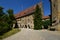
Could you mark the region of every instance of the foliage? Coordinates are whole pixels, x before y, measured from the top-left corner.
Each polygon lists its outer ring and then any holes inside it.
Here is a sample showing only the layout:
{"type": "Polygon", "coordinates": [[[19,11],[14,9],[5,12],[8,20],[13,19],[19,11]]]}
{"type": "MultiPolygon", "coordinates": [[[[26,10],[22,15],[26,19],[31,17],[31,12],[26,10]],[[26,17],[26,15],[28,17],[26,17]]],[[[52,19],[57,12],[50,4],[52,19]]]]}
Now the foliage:
{"type": "Polygon", "coordinates": [[[12,29],[13,25],[13,23],[16,23],[13,21],[17,21],[16,20],[13,14],[13,11],[14,10],[10,9],[7,11],[8,13],[9,14],[5,13],[4,14],[3,7],[0,7],[0,35],[2,35],[6,32],[7,32],[12,29]]]}
{"type": "Polygon", "coordinates": [[[45,20],[44,22],[43,20],[43,25],[50,25],[50,20],[45,20]]]}
{"type": "Polygon", "coordinates": [[[7,12],[9,16],[9,20],[10,19],[8,23],[12,29],[13,26],[13,22],[15,19],[13,14],[13,10],[11,9],[10,8],[7,12]]]}
{"type": "Polygon", "coordinates": [[[12,9],[8,9],[8,11],[7,11],[9,16],[11,20],[15,20],[15,18],[13,14],[13,10],[12,9]]]}
{"type": "Polygon", "coordinates": [[[50,24],[50,20],[47,20],[43,21],[43,25],[45,29],[46,28],[47,29],[50,24]]]}
{"type": "Polygon", "coordinates": [[[7,20],[6,17],[5,12],[4,14],[3,9],[4,8],[0,7],[0,35],[1,35],[6,32],[7,32],[8,28],[8,24],[6,20],[7,20]]]}
{"type": "Polygon", "coordinates": [[[7,11],[10,19],[9,23],[12,28],[13,24],[15,24],[15,28],[18,28],[17,22],[13,14],[13,10],[11,9],[10,9],[7,11]]]}
{"type": "Polygon", "coordinates": [[[36,4],[36,9],[34,15],[34,29],[36,29],[37,30],[42,28],[42,17],[41,8],[37,5],[36,4]]]}

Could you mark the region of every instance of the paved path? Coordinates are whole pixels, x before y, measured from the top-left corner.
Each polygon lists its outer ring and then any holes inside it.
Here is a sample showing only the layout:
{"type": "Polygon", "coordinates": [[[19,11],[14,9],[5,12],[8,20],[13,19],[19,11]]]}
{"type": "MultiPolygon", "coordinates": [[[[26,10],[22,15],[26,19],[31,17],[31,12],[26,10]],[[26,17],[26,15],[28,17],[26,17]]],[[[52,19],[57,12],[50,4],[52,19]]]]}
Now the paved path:
{"type": "Polygon", "coordinates": [[[58,32],[54,32],[45,30],[39,30],[27,29],[22,29],[21,32],[18,33],[9,37],[4,39],[5,40],[60,40],[60,34],[58,32]]]}

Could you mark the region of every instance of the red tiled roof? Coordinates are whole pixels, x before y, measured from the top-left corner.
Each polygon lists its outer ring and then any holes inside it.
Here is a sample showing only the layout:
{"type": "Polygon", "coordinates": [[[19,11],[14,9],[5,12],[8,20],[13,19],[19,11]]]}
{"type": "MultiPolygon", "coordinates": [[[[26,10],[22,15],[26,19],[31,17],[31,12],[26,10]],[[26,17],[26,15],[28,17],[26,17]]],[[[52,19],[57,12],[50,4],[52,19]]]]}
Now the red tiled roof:
{"type": "Polygon", "coordinates": [[[35,6],[31,7],[21,12],[19,12],[19,13],[15,15],[15,18],[21,17],[25,15],[30,14],[30,12],[34,11],[35,10],[35,6]]]}
{"type": "Polygon", "coordinates": [[[47,16],[43,16],[42,19],[49,19],[51,17],[47,16]]]}
{"type": "MultiPolygon", "coordinates": [[[[31,12],[35,11],[36,5],[35,5],[31,7],[26,9],[26,10],[23,11],[18,13],[18,14],[15,15],[15,18],[18,18],[26,15],[31,14],[31,12]]],[[[50,17],[48,16],[43,16],[42,19],[48,19],[50,17]]],[[[37,4],[40,6],[41,8],[42,3],[41,2],[37,4]]]]}
{"type": "MultiPolygon", "coordinates": [[[[35,10],[36,6],[36,5],[33,6],[23,11],[18,13],[18,14],[15,15],[15,18],[18,18],[29,14],[35,10]]],[[[38,3],[39,7],[42,3],[40,3],[42,2],[38,3]]]]}

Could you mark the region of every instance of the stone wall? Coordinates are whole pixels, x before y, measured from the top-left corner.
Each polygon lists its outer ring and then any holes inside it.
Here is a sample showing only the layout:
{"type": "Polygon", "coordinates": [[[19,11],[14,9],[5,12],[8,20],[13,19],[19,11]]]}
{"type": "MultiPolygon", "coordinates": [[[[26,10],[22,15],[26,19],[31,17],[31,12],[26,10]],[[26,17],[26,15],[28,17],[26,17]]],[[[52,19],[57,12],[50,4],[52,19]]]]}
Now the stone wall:
{"type": "Polygon", "coordinates": [[[60,0],[58,0],[58,18],[60,22],[60,0]]]}
{"type": "Polygon", "coordinates": [[[58,23],[56,26],[56,30],[60,30],[60,0],[51,0],[52,2],[52,16],[53,22],[55,19],[57,24],[58,23]]]}
{"type": "Polygon", "coordinates": [[[33,15],[28,15],[30,16],[26,16],[22,18],[17,19],[17,22],[20,28],[34,28],[34,26],[33,15]]]}
{"type": "Polygon", "coordinates": [[[52,21],[59,19],[58,18],[58,12],[57,14],[58,10],[57,6],[58,8],[57,4],[57,0],[52,0],[52,21]]]}

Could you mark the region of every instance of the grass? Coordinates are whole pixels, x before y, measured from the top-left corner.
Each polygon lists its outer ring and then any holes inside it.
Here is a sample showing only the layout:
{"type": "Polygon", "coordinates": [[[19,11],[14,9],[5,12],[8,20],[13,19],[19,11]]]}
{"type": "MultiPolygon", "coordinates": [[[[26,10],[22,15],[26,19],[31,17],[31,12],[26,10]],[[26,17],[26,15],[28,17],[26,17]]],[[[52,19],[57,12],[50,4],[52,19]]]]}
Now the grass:
{"type": "Polygon", "coordinates": [[[14,34],[20,31],[20,29],[16,28],[14,29],[13,29],[1,36],[0,35],[0,40],[1,40],[14,34]]]}

